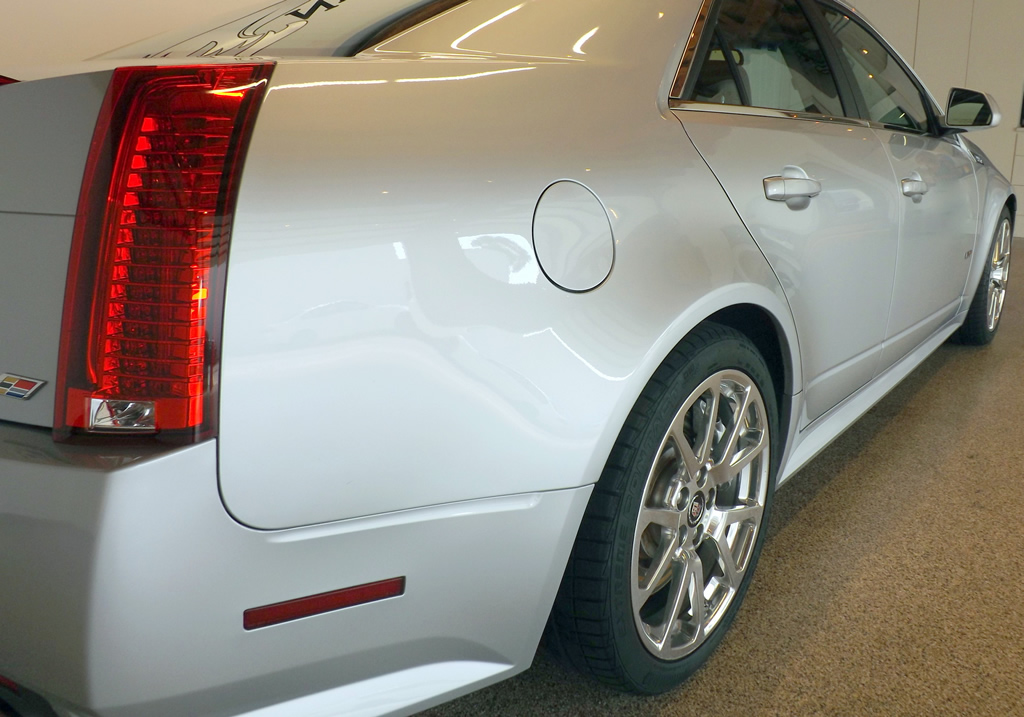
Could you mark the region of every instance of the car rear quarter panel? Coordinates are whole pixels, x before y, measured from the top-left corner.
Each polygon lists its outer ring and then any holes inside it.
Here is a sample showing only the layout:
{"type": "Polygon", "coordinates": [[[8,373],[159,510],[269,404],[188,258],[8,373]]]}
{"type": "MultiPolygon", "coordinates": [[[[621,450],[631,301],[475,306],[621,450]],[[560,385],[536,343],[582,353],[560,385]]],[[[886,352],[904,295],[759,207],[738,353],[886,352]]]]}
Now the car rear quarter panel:
{"type": "Polygon", "coordinates": [[[183,715],[234,715],[289,700],[272,713],[298,715],[407,713],[521,670],[530,665],[590,488],[497,498],[288,531],[255,531],[240,525],[224,512],[215,480],[217,445],[212,441],[172,451],[154,446],[127,448],[56,444],[46,430],[0,422],[0,645],[0,675],[72,709],[59,714],[111,717],[179,717],[183,715]],[[250,608],[397,576],[406,580],[402,596],[254,630],[243,630],[243,613],[250,608]]]}
{"type": "Polygon", "coordinates": [[[229,267],[221,384],[220,485],[228,510],[243,523],[259,528],[280,528],[489,496],[575,487],[596,481],[623,420],[654,369],[691,328],[719,308],[742,302],[765,306],[788,328],[785,300],[773,274],[662,98],[688,27],[662,25],[655,11],[626,29],[647,43],[628,64],[600,54],[597,33],[588,62],[532,58],[364,59],[278,66],[256,127],[240,193],[229,267]],[[602,199],[615,235],[615,264],[608,281],[589,293],[567,293],[547,282],[532,250],[533,209],[545,188],[561,178],[581,182],[602,199]]]}

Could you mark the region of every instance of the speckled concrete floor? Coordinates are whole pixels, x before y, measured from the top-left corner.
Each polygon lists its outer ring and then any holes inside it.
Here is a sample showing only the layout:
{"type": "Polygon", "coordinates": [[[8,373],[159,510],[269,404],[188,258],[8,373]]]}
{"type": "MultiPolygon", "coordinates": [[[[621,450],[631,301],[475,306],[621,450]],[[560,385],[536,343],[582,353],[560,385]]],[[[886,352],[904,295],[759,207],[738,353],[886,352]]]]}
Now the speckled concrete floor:
{"type": "Polygon", "coordinates": [[[732,630],[709,663],[679,690],[653,699],[619,694],[559,666],[541,649],[532,668],[517,677],[422,714],[426,717],[455,717],[471,715],[546,715],[678,717],[693,715],[1024,715],[1024,300],[1023,281],[1012,291],[999,335],[989,348],[943,346],[900,386],[780,490],[757,574],[732,630]]]}

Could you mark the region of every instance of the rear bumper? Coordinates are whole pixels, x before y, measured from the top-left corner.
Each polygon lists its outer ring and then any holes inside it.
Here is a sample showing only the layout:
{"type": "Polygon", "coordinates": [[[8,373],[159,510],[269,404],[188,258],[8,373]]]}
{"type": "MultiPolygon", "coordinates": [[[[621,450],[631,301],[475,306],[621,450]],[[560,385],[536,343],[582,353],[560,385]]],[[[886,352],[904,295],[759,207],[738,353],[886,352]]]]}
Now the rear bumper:
{"type": "Polygon", "coordinates": [[[225,511],[217,489],[215,441],[175,451],[128,455],[53,444],[48,432],[0,423],[0,616],[0,674],[51,699],[59,715],[90,714],[117,717],[243,714],[288,700],[288,714],[323,713],[336,703],[348,713],[401,715],[497,680],[529,666],[591,488],[480,500],[283,531],[256,531],[239,524],[225,511]],[[256,630],[244,631],[241,618],[245,609],[400,576],[407,579],[403,596],[256,630]]]}

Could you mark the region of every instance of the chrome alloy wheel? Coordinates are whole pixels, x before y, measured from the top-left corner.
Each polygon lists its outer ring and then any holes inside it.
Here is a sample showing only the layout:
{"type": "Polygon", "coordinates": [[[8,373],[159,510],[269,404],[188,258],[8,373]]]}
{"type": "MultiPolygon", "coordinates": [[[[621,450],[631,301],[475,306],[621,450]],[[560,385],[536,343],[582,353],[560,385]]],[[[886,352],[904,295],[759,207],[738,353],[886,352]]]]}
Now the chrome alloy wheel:
{"type": "Polygon", "coordinates": [[[661,660],[676,660],[697,650],[726,614],[750,565],[765,508],[770,478],[769,425],[763,397],[750,377],[737,370],[723,370],[709,377],[688,396],[664,435],[645,484],[633,540],[631,602],[635,625],[646,649],[661,660]]]}
{"type": "Polygon", "coordinates": [[[994,241],[990,260],[987,305],[987,327],[989,331],[994,331],[1000,320],[1006,293],[1006,289],[1010,264],[1012,237],[1012,225],[1008,218],[1004,217],[1001,222],[994,241]]]}

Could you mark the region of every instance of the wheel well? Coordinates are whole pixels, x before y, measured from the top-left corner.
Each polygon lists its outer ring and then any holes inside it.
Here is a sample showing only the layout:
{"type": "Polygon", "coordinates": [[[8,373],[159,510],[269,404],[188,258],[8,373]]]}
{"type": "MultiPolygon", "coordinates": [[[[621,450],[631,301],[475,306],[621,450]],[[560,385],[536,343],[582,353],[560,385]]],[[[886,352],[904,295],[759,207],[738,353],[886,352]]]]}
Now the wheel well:
{"type": "Polygon", "coordinates": [[[780,426],[784,434],[790,418],[793,374],[788,343],[781,329],[771,314],[760,307],[748,304],[743,304],[725,308],[708,317],[708,321],[728,326],[742,333],[752,341],[764,359],[771,374],[780,414],[780,426]]]}
{"type": "Polygon", "coordinates": [[[1011,194],[1008,198],[1006,204],[1010,211],[1011,217],[1011,223],[1015,224],[1016,215],[1017,211],[1017,200],[1015,196],[1011,194]]]}

